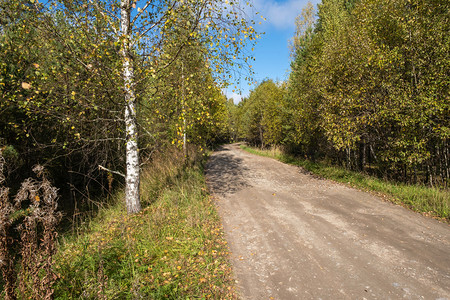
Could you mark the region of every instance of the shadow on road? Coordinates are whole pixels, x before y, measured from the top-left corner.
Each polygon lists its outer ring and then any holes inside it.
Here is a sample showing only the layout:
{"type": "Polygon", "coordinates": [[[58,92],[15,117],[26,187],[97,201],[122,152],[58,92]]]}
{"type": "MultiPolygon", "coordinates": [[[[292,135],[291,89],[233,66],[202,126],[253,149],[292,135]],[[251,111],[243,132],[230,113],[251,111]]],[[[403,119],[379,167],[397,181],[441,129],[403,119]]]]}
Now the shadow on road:
{"type": "Polygon", "coordinates": [[[225,148],[221,148],[220,151],[212,155],[208,161],[206,168],[206,176],[209,187],[213,193],[223,196],[227,194],[233,194],[245,187],[249,186],[245,178],[245,172],[249,169],[242,165],[243,160],[237,157],[233,156],[232,152],[225,148]]]}

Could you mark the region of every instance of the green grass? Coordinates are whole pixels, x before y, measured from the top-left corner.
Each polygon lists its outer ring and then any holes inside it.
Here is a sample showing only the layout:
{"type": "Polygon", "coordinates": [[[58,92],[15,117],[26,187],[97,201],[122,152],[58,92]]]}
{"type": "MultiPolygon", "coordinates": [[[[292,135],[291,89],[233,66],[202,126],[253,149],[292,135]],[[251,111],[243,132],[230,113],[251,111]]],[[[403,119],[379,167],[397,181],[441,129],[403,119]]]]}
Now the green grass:
{"type": "Polygon", "coordinates": [[[284,154],[280,149],[276,148],[264,150],[260,150],[243,145],[240,145],[242,149],[251,153],[276,159],[289,164],[300,166],[314,174],[324,178],[333,180],[337,182],[344,183],[356,188],[379,193],[388,200],[404,206],[416,211],[441,220],[446,222],[450,222],[450,191],[444,190],[417,185],[409,185],[398,183],[389,182],[378,178],[373,177],[357,172],[319,162],[314,162],[284,154]]]}
{"type": "Polygon", "coordinates": [[[116,195],[117,200],[115,204],[101,210],[98,216],[91,220],[82,232],[75,235],[61,237],[59,251],[55,260],[55,269],[60,277],[55,288],[55,299],[136,299],[236,299],[228,256],[228,247],[224,238],[219,217],[207,191],[201,163],[193,163],[188,167],[184,167],[183,158],[178,154],[155,160],[150,168],[146,169],[142,176],[142,196],[145,207],[141,213],[128,217],[121,201],[122,193],[116,195]]]}

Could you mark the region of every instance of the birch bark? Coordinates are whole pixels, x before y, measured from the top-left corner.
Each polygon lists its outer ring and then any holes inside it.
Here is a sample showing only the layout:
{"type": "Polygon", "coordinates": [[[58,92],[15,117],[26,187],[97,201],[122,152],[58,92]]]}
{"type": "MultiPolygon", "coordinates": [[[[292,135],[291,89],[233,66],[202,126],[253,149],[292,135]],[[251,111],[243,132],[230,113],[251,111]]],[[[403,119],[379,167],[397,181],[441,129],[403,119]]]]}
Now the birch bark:
{"type": "Polygon", "coordinates": [[[130,25],[131,5],[130,0],[121,0],[121,24],[122,46],[121,53],[123,64],[123,70],[125,106],[125,112],[124,112],[126,131],[126,176],[125,199],[128,214],[138,213],[141,209],[139,191],[140,179],[140,169],[139,162],[138,141],[136,111],[136,102],[134,78],[134,71],[132,62],[132,58],[130,50],[130,36],[131,30],[130,25]]]}

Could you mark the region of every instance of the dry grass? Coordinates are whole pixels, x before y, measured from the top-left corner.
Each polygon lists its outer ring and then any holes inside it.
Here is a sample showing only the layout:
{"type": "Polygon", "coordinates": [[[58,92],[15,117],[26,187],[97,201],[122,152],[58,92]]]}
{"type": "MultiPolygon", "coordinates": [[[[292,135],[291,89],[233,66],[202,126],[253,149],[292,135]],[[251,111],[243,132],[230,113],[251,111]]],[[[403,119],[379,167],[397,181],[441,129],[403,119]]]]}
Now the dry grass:
{"type": "Polygon", "coordinates": [[[123,194],[117,194],[117,204],[102,210],[98,217],[91,220],[90,224],[83,234],[63,238],[57,261],[57,270],[60,277],[55,293],[57,299],[97,298],[104,299],[132,299],[136,298],[151,299],[208,299],[236,299],[228,258],[228,248],[224,239],[220,221],[206,189],[200,157],[192,151],[189,161],[185,163],[184,158],[179,152],[175,151],[169,154],[159,154],[153,161],[152,165],[142,173],[143,212],[132,216],[126,215],[124,207],[119,200],[123,194]]]}

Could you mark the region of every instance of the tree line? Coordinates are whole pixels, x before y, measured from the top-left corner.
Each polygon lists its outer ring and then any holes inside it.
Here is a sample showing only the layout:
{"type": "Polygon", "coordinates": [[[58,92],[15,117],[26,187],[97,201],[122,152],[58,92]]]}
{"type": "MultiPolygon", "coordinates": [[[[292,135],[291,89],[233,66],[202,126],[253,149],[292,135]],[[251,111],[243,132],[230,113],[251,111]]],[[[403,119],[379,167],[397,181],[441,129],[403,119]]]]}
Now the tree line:
{"type": "Polygon", "coordinates": [[[245,15],[246,6],[237,2],[205,0],[161,1],[139,1],[131,0],[113,1],[19,0],[15,1],[0,1],[0,149],[5,161],[5,185],[17,191],[22,180],[32,175],[32,167],[39,163],[47,169],[49,179],[60,189],[62,207],[71,210],[87,204],[86,200],[101,195],[108,195],[116,185],[125,185],[127,209],[130,214],[139,211],[139,174],[142,166],[151,162],[151,154],[172,147],[186,148],[187,144],[206,147],[229,138],[228,111],[229,102],[220,90],[227,85],[232,70],[248,69],[248,62],[251,58],[245,50],[256,42],[258,35],[252,26],[254,22],[245,15]]]}
{"type": "Polygon", "coordinates": [[[375,0],[323,0],[316,11],[310,2],[296,19],[296,32],[291,41],[292,58],[290,75],[286,82],[276,83],[269,79],[262,82],[236,108],[235,117],[240,125],[236,127],[237,135],[256,145],[282,145],[286,150],[313,160],[322,159],[353,169],[395,180],[411,183],[423,183],[433,186],[448,186],[450,175],[450,99],[449,95],[450,79],[449,2],[442,0],[389,1],[375,0]]]}

